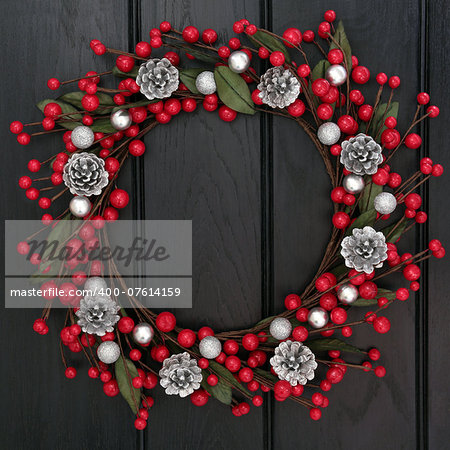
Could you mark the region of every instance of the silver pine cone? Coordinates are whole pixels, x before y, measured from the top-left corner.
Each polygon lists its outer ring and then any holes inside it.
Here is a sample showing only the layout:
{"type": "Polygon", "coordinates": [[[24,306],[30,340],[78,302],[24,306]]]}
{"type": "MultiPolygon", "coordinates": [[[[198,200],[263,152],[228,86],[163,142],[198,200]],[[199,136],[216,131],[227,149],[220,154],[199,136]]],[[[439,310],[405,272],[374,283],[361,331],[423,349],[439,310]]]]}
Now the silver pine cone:
{"type": "Polygon", "coordinates": [[[80,301],[80,309],[75,313],[79,319],[77,323],[81,326],[83,332],[100,336],[106,335],[104,333],[114,331],[114,326],[120,318],[117,313],[121,307],[113,300],[109,297],[104,295],[97,295],[93,296],[87,296],[80,301]]]}
{"type": "Polygon", "coordinates": [[[356,228],[353,230],[352,235],[344,238],[341,244],[341,254],[345,260],[345,265],[360,272],[371,273],[375,267],[379,267],[387,257],[387,247],[384,234],[381,232],[376,232],[371,226],[367,226],[362,229],[356,228]]]}
{"type": "Polygon", "coordinates": [[[140,92],[150,100],[170,97],[173,92],[176,91],[179,85],[179,72],[177,68],[173,66],[167,58],[158,59],[158,57],[147,61],[140,66],[136,80],[137,85],[140,86],[140,92]]]}
{"type": "Polygon", "coordinates": [[[105,169],[105,165],[104,160],[91,153],[84,152],[80,153],[74,153],[67,162],[63,171],[63,181],[73,195],[82,195],[87,197],[93,195],[100,195],[103,189],[108,183],[108,173],[105,169]]]}
{"type": "Polygon", "coordinates": [[[376,173],[378,169],[378,165],[382,163],[383,160],[381,147],[373,138],[362,133],[359,134],[345,141],[343,141],[341,145],[342,149],[340,157],[340,162],[344,165],[346,169],[357,175],[372,175],[376,173]]]}
{"type": "Polygon", "coordinates": [[[200,388],[200,384],[202,380],[202,375],[201,370],[198,366],[196,360],[191,358],[187,352],[175,354],[164,360],[162,368],[159,372],[160,380],[160,385],[164,388],[167,395],[178,395],[181,397],[185,397],[191,394],[196,390],[200,388]]]}
{"type": "Polygon", "coordinates": [[[280,343],[277,348],[276,346],[274,356],[270,359],[270,363],[280,380],[286,380],[293,386],[300,384],[305,385],[308,380],[312,380],[314,377],[314,371],[318,366],[315,360],[315,356],[309,348],[300,342],[288,340],[280,343]]]}
{"type": "Polygon", "coordinates": [[[256,86],[260,91],[259,96],[264,104],[266,104],[273,108],[283,108],[293,103],[297,98],[300,92],[300,84],[296,77],[288,70],[281,67],[272,67],[265,72],[260,79],[260,83],[256,86]]]}

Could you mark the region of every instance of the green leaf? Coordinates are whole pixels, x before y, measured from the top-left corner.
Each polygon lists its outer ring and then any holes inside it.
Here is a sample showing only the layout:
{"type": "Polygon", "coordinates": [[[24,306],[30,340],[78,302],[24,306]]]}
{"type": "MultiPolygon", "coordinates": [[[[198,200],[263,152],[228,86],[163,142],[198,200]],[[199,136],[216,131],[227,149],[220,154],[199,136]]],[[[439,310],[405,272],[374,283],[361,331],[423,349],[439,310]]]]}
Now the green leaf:
{"type": "Polygon", "coordinates": [[[313,69],[311,73],[311,78],[313,82],[317,79],[321,78],[325,78],[325,73],[329,66],[330,68],[330,64],[327,60],[323,59],[325,60],[320,60],[313,69]]]}
{"type": "Polygon", "coordinates": [[[219,66],[215,68],[214,74],[217,87],[217,92],[219,97],[224,104],[236,111],[241,113],[253,115],[255,112],[248,85],[240,75],[232,71],[226,66],[219,66]]]}
{"type": "Polygon", "coordinates": [[[137,413],[137,409],[135,403],[139,406],[140,400],[140,394],[141,390],[133,387],[130,380],[127,375],[125,367],[125,363],[126,363],[128,371],[131,377],[131,379],[138,376],[138,372],[134,364],[130,360],[126,359],[124,364],[122,356],[115,362],[115,374],[119,389],[121,393],[124,398],[128,403],[130,407],[135,414],[137,413]]]}
{"type": "Polygon", "coordinates": [[[223,378],[222,382],[226,384],[230,385],[238,390],[238,391],[246,393],[248,396],[251,393],[240,383],[236,380],[231,372],[223,366],[212,360],[209,360],[209,367],[219,378],[219,379],[223,378]]]}
{"type": "Polygon", "coordinates": [[[290,63],[291,59],[288,51],[286,47],[283,42],[271,35],[262,30],[258,30],[254,35],[248,35],[249,39],[258,47],[262,45],[271,52],[280,51],[284,54],[286,62],[290,63]]]}
{"type": "Polygon", "coordinates": [[[338,350],[353,353],[364,353],[360,349],[341,340],[336,338],[321,338],[316,340],[307,341],[307,346],[314,352],[333,350],[338,350]]]}
{"type": "Polygon", "coordinates": [[[220,379],[217,385],[213,386],[209,385],[205,377],[202,381],[201,386],[212,396],[221,402],[228,405],[232,403],[232,388],[220,379]]]}
{"type": "Polygon", "coordinates": [[[337,266],[331,270],[331,274],[332,273],[339,279],[342,275],[346,275],[347,273],[350,269],[343,264],[342,264],[338,266],[337,266]]]}
{"type": "Polygon", "coordinates": [[[201,73],[205,71],[205,69],[201,68],[189,68],[191,69],[186,69],[180,70],[180,79],[185,85],[189,90],[191,92],[195,94],[199,94],[199,92],[197,88],[195,83],[197,76],[201,73]]]}
{"type": "Polygon", "coordinates": [[[374,208],[374,201],[375,197],[383,191],[383,187],[372,182],[370,176],[364,176],[366,185],[363,191],[361,199],[359,200],[358,207],[360,212],[363,213],[369,210],[374,208]]]}
{"type": "Polygon", "coordinates": [[[60,122],[57,124],[69,130],[73,130],[73,129],[81,124],[82,115],[77,113],[78,111],[74,106],[66,102],[60,100],[50,99],[46,99],[37,103],[36,105],[43,113],[45,106],[49,103],[56,103],[62,108],[62,113],[66,114],[75,112],[77,114],[73,114],[70,116],[64,117],[64,120],[69,119],[74,119],[74,122],[60,122]]]}
{"type": "Polygon", "coordinates": [[[277,377],[270,372],[259,368],[256,368],[252,370],[257,374],[263,377],[273,383],[275,383],[280,380],[277,377]]]}
{"type": "Polygon", "coordinates": [[[391,102],[391,103],[386,113],[387,104],[382,104],[378,106],[374,116],[371,123],[368,134],[374,138],[377,136],[377,140],[380,141],[382,132],[387,128],[384,124],[385,119],[390,116],[397,118],[399,110],[399,102],[391,102]],[[381,130],[379,133],[378,131],[381,126],[381,130]]]}
{"type": "Polygon", "coordinates": [[[376,305],[378,304],[378,299],[381,297],[385,297],[389,300],[394,300],[396,296],[395,292],[391,292],[393,291],[387,289],[379,288],[378,291],[377,296],[373,299],[365,299],[361,297],[359,297],[356,301],[351,304],[351,306],[357,306],[362,307],[376,305]]]}
{"type": "Polygon", "coordinates": [[[174,48],[187,53],[194,57],[194,58],[207,63],[214,64],[221,61],[221,59],[217,56],[216,56],[211,53],[207,53],[197,49],[181,44],[171,44],[174,48]]]}
{"type": "Polygon", "coordinates": [[[257,326],[271,322],[276,316],[270,316],[268,317],[267,317],[259,321],[255,326],[257,326]]]}
{"type": "Polygon", "coordinates": [[[362,228],[365,226],[372,226],[374,223],[376,219],[377,213],[375,209],[371,209],[361,214],[349,227],[346,231],[346,236],[350,235],[355,228],[362,228]]]}
{"type": "MultiPolygon", "coordinates": [[[[386,242],[394,243],[398,240],[403,232],[406,228],[408,224],[406,220],[403,220],[402,222],[389,237],[386,242]]],[[[381,230],[385,236],[386,237],[388,236],[392,229],[396,226],[398,222],[395,223],[381,230]]]]}
{"type": "Polygon", "coordinates": [[[139,67],[139,65],[138,65],[134,67],[133,68],[131,71],[127,73],[120,70],[115,66],[113,67],[112,72],[113,75],[122,78],[136,78],[138,73],[139,67]]]}
{"type": "Polygon", "coordinates": [[[93,132],[111,133],[115,133],[117,130],[113,128],[109,119],[97,119],[90,128],[91,128],[93,132]]]}
{"type": "MultiPolygon", "coordinates": [[[[82,106],[81,101],[85,93],[80,91],[76,91],[65,94],[58,98],[58,100],[68,103],[76,107],[77,109],[81,110],[85,109],[82,106]]],[[[106,106],[116,106],[111,96],[101,92],[97,92],[96,94],[99,99],[100,103],[99,107],[94,111],[97,114],[111,114],[111,108],[103,108],[106,106]]]]}
{"type": "Polygon", "coordinates": [[[161,100],[159,99],[156,99],[152,100],[142,100],[126,104],[119,106],[114,107],[111,111],[111,113],[112,113],[118,110],[131,108],[143,106],[146,106],[150,104],[159,102],[161,100]]]}
{"type": "MultiPolygon", "coordinates": [[[[341,48],[345,55],[346,60],[348,65],[348,71],[352,70],[352,54],[350,44],[344,29],[343,22],[339,21],[337,28],[333,37],[339,44],[341,48]]],[[[330,50],[337,48],[340,48],[333,41],[330,46],[330,50]]]]}

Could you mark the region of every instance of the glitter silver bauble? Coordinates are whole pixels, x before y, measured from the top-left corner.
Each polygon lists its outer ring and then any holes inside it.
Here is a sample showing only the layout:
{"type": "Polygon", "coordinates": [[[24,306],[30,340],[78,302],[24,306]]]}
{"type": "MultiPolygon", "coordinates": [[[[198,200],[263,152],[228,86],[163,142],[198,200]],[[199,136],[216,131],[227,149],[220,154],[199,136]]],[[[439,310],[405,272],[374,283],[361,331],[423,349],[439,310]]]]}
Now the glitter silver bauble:
{"type": "Polygon", "coordinates": [[[213,72],[209,71],[204,71],[199,74],[196,79],[195,84],[197,89],[201,94],[205,95],[209,95],[215,93],[217,88],[213,72]]]}
{"type": "Polygon", "coordinates": [[[337,296],[340,301],[345,304],[351,304],[355,301],[356,301],[359,296],[359,292],[357,288],[352,284],[351,283],[347,283],[340,286],[339,287],[337,291],[337,296]]]}
{"type": "Polygon", "coordinates": [[[344,177],[343,182],[343,186],[346,192],[350,193],[351,194],[357,194],[363,191],[363,190],[365,186],[365,182],[362,176],[357,175],[353,174],[349,174],[344,177]]]}
{"type": "Polygon", "coordinates": [[[69,204],[69,208],[72,214],[76,217],[82,218],[88,215],[90,211],[92,206],[90,201],[84,196],[77,196],[73,197],[69,204]]]}
{"type": "Polygon", "coordinates": [[[275,318],[270,325],[269,331],[272,337],[276,339],[281,340],[287,339],[290,335],[292,330],[292,326],[289,320],[285,318],[275,318]]]}
{"type": "Polygon", "coordinates": [[[97,355],[102,362],[106,364],[110,364],[114,363],[119,359],[120,355],[120,347],[116,342],[112,341],[106,341],[101,343],[97,349],[97,355]]]}
{"type": "Polygon", "coordinates": [[[318,127],[317,134],[318,138],[321,143],[328,146],[333,145],[338,142],[341,135],[340,129],[338,125],[332,122],[327,122],[318,127]]]}
{"type": "Polygon", "coordinates": [[[235,51],[231,53],[228,59],[228,65],[231,70],[236,73],[242,73],[246,71],[250,66],[250,59],[246,52],[240,51],[235,51]]]}
{"type": "Polygon", "coordinates": [[[325,76],[326,80],[333,86],[339,86],[345,83],[345,82],[347,78],[347,72],[345,68],[341,65],[335,64],[336,65],[331,65],[326,71],[325,76]]]}
{"type": "Polygon", "coordinates": [[[220,342],[216,337],[212,336],[206,336],[201,340],[199,344],[199,348],[201,355],[205,358],[210,359],[214,359],[219,356],[222,350],[222,346],[220,342]]]}
{"type": "Polygon", "coordinates": [[[138,324],[133,328],[132,335],[134,341],[138,344],[142,345],[146,345],[150,343],[154,336],[154,331],[151,325],[147,323],[143,322],[138,324]]]}
{"type": "Polygon", "coordinates": [[[94,133],[90,127],[84,126],[76,126],[72,131],[70,137],[73,145],[79,149],[87,149],[93,144],[94,140],[94,133]]]}
{"type": "Polygon", "coordinates": [[[97,293],[101,291],[104,291],[107,287],[107,285],[103,278],[99,277],[91,277],[86,280],[86,281],[84,285],[84,290],[89,291],[93,293],[97,293]]]}
{"type": "Polygon", "coordinates": [[[394,195],[390,193],[386,192],[382,192],[375,197],[374,202],[374,206],[375,210],[381,214],[385,215],[386,214],[391,214],[395,210],[397,205],[397,201],[394,195]]]}
{"type": "Polygon", "coordinates": [[[119,109],[111,114],[110,118],[110,122],[114,129],[121,131],[128,129],[131,126],[132,122],[132,118],[131,114],[128,109],[119,109]]]}
{"type": "Polygon", "coordinates": [[[320,307],[315,307],[310,310],[308,314],[308,318],[307,318],[309,325],[316,329],[322,328],[327,325],[329,318],[327,311],[324,308],[320,307]]]}

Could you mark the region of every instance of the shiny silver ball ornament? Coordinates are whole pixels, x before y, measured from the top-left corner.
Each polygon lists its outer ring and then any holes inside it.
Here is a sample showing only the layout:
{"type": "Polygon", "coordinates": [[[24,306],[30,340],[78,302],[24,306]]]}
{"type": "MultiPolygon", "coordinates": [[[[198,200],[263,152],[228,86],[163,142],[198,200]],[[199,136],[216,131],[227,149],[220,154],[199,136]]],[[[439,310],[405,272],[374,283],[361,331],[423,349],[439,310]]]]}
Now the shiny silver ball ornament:
{"type": "Polygon", "coordinates": [[[215,93],[217,88],[213,72],[209,71],[204,71],[199,74],[196,79],[195,83],[196,87],[201,94],[205,95],[209,95],[215,93]]]}
{"type": "Polygon", "coordinates": [[[92,206],[90,200],[84,196],[77,196],[73,197],[69,204],[69,207],[70,211],[75,217],[82,218],[88,215],[90,211],[92,206]]]}
{"type": "Polygon", "coordinates": [[[216,337],[212,336],[206,336],[200,341],[199,346],[200,353],[204,358],[209,359],[214,359],[218,357],[222,350],[222,346],[220,342],[216,337]]]}
{"type": "Polygon", "coordinates": [[[324,308],[320,307],[315,307],[310,310],[307,318],[309,325],[316,329],[322,328],[328,324],[329,318],[327,311],[324,308]]]}
{"type": "Polygon", "coordinates": [[[355,174],[349,174],[344,177],[343,182],[343,186],[346,192],[352,194],[357,194],[363,191],[363,190],[365,186],[365,182],[363,177],[355,174]]]}
{"type": "Polygon", "coordinates": [[[341,65],[335,64],[336,65],[331,65],[326,71],[325,76],[326,80],[333,86],[339,86],[343,84],[344,84],[347,79],[347,72],[345,68],[341,65]]]}
{"type": "Polygon", "coordinates": [[[337,291],[337,296],[340,301],[345,304],[350,304],[357,300],[359,296],[359,292],[357,288],[352,284],[351,283],[347,283],[340,286],[337,291]]]}
{"type": "Polygon", "coordinates": [[[290,335],[292,330],[292,326],[289,320],[285,318],[275,318],[270,325],[269,331],[272,337],[276,339],[281,340],[287,339],[290,335]]]}
{"type": "Polygon", "coordinates": [[[90,291],[94,294],[98,294],[100,291],[104,291],[107,287],[107,285],[103,278],[99,277],[91,277],[86,280],[86,281],[83,288],[85,291],[90,291]]]}
{"type": "Polygon", "coordinates": [[[386,214],[391,214],[395,210],[397,205],[397,201],[394,195],[390,193],[386,192],[382,192],[375,197],[374,202],[374,206],[375,210],[381,214],[385,215],[386,214]]]}
{"type": "Polygon", "coordinates": [[[326,122],[319,127],[317,133],[318,138],[321,143],[328,146],[333,145],[338,142],[341,135],[340,129],[338,125],[332,122],[326,122]]]}
{"type": "Polygon", "coordinates": [[[154,337],[154,331],[152,326],[147,323],[143,322],[138,324],[133,328],[132,335],[133,339],[137,344],[144,345],[148,345],[154,337]]]}
{"type": "Polygon", "coordinates": [[[228,65],[231,70],[236,73],[242,73],[246,71],[250,66],[250,59],[246,52],[240,51],[235,51],[231,53],[228,59],[228,65]]]}
{"type": "Polygon", "coordinates": [[[90,127],[84,126],[78,126],[72,130],[71,135],[71,140],[74,146],[80,149],[87,149],[93,144],[94,140],[94,134],[90,127]]]}
{"type": "Polygon", "coordinates": [[[119,359],[120,355],[120,347],[116,342],[112,341],[106,341],[101,343],[97,349],[97,355],[102,362],[106,364],[110,364],[114,363],[119,359]]]}
{"type": "Polygon", "coordinates": [[[132,122],[132,118],[131,114],[128,109],[119,109],[111,114],[110,119],[111,124],[113,128],[119,131],[122,131],[127,129],[131,126],[132,122]]]}

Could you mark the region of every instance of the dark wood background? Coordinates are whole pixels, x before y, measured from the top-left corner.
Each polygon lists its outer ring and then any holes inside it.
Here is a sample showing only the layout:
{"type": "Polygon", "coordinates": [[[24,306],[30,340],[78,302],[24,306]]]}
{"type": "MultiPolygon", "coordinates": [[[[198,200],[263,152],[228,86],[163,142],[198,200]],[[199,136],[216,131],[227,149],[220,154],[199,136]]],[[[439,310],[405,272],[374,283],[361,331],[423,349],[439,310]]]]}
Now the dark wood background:
{"type": "MultiPolygon", "coordinates": [[[[84,449],[209,449],[287,449],[297,447],[305,449],[379,449],[448,448],[448,375],[450,368],[447,355],[449,311],[447,305],[449,258],[425,264],[421,292],[407,302],[390,307],[391,333],[381,336],[368,329],[356,332],[358,343],[380,347],[389,374],[382,380],[368,374],[349,373],[338,387],[329,392],[330,405],[318,423],[312,422],[304,409],[293,404],[267,401],[244,418],[234,418],[227,408],[213,401],[203,408],[196,408],[187,400],[169,397],[157,388],[147,431],[136,433],[129,408],[121,398],[108,399],[102,392],[100,383],[89,379],[83,370],[75,380],[66,380],[59,355],[57,330],[63,319],[63,311],[55,311],[50,318],[50,335],[40,338],[30,329],[38,311],[1,309],[1,448],[84,449]]],[[[158,127],[146,139],[146,157],[128,165],[119,184],[132,192],[133,202],[124,215],[149,219],[194,219],[194,308],[177,312],[180,323],[196,328],[208,324],[218,329],[247,326],[280,309],[286,293],[300,291],[315,271],[330,232],[329,184],[319,158],[301,129],[277,119],[241,116],[231,124],[222,123],[215,114],[199,111],[188,117],[178,117],[168,126],[158,127]]],[[[44,138],[23,149],[7,131],[10,120],[36,121],[41,116],[32,105],[48,94],[45,81],[52,75],[64,80],[93,69],[106,70],[114,64],[111,57],[97,57],[89,50],[89,41],[96,37],[112,48],[132,49],[137,41],[148,38],[148,30],[167,18],[179,29],[189,24],[215,28],[224,42],[230,37],[233,21],[245,17],[255,24],[280,32],[290,26],[315,30],[325,10],[333,8],[344,22],[355,56],[375,74],[380,71],[401,76],[399,129],[404,128],[414,113],[416,92],[426,90],[441,108],[441,115],[421,128],[425,141],[420,151],[403,150],[400,172],[406,174],[415,167],[420,157],[427,155],[446,166],[450,163],[448,148],[448,78],[450,46],[448,38],[449,4],[444,0],[311,1],[291,0],[182,0],[20,1],[2,0],[1,140],[2,144],[1,215],[3,219],[31,219],[41,216],[36,204],[27,200],[16,184],[31,157],[45,157],[59,150],[57,138],[44,138]]],[[[418,249],[434,236],[448,242],[448,192],[450,181],[448,174],[422,190],[431,221],[415,234],[418,249]]],[[[415,247],[413,235],[403,250],[415,247]]]]}

